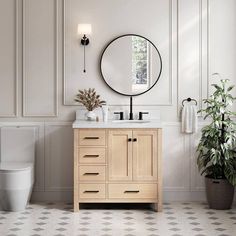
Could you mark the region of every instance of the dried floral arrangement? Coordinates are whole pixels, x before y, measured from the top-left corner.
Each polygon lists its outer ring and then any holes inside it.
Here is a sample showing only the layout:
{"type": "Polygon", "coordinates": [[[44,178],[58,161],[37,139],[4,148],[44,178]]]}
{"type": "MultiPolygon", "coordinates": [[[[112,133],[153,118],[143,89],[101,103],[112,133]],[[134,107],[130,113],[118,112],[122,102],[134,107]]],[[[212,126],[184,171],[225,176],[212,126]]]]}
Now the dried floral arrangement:
{"type": "Polygon", "coordinates": [[[88,111],[92,111],[96,108],[101,107],[101,106],[106,104],[106,101],[100,99],[100,95],[97,94],[94,88],[88,88],[90,89],[78,90],[79,93],[76,96],[75,101],[80,103],[85,106],[88,111]]]}

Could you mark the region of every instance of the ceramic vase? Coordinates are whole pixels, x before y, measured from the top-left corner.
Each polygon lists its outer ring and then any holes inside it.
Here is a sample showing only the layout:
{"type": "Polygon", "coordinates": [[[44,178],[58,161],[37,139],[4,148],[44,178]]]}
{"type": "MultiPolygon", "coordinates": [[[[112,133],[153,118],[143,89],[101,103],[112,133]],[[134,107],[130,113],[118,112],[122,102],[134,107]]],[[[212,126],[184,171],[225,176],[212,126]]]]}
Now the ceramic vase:
{"type": "Polygon", "coordinates": [[[88,121],[92,121],[96,120],[96,115],[94,111],[87,111],[85,114],[85,119],[88,121]]]}

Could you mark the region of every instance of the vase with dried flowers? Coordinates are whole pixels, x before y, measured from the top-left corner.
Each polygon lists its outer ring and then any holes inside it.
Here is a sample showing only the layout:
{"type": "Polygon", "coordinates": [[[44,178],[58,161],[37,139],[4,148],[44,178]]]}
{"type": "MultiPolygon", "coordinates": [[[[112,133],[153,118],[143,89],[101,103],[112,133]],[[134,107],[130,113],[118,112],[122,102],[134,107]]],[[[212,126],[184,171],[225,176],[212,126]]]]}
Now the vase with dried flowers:
{"type": "Polygon", "coordinates": [[[100,95],[97,94],[94,88],[88,88],[90,89],[78,90],[78,94],[76,96],[75,101],[81,103],[87,110],[85,116],[87,120],[91,121],[96,119],[96,114],[94,113],[94,109],[101,107],[106,104],[106,101],[100,99],[100,95]]]}

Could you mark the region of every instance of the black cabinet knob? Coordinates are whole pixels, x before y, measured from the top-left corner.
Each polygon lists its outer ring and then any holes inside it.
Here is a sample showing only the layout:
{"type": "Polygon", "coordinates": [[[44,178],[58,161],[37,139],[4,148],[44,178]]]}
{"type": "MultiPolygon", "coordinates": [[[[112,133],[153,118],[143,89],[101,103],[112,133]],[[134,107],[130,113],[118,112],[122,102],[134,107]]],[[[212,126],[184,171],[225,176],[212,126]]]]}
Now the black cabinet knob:
{"type": "Polygon", "coordinates": [[[131,142],[133,140],[130,138],[128,138],[128,142],[131,142]]]}
{"type": "Polygon", "coordinates": [[[134,137],[133,142],[136,142],[137,140],[137,138],[135,138],[134,137]]]}

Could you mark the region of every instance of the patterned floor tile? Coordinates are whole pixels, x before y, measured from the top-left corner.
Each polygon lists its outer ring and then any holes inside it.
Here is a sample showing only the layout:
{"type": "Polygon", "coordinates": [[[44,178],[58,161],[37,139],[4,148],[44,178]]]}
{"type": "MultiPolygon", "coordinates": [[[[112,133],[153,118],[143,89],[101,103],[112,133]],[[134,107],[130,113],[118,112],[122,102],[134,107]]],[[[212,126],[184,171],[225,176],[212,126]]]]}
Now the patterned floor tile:
{"type": "Polygon", "coordinates": [[[25,211],[16,213],[0,211],[0,236],[191,236],[231,236],[235,235],[236,229],[236,211],[235,206],[232,210],[223,211],[211,210],[205,203],[199,202],[172,202],[164,204],[163,212],[156,213],[148,209],[149,205],[145,205],[145,207],[133,207],[128,205],[110,206],[99,207],[83,206],[79,213],[73,213],[71,203],[54,203],[50,203],[30,204],[25,211]]]}

